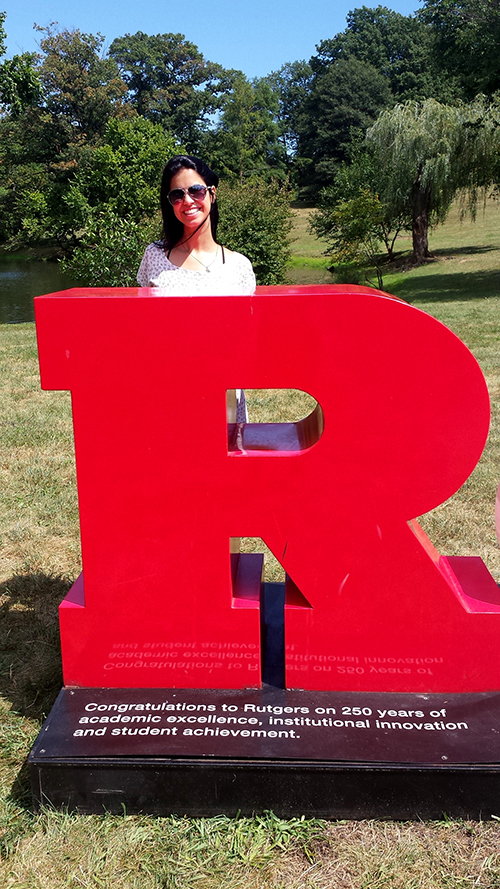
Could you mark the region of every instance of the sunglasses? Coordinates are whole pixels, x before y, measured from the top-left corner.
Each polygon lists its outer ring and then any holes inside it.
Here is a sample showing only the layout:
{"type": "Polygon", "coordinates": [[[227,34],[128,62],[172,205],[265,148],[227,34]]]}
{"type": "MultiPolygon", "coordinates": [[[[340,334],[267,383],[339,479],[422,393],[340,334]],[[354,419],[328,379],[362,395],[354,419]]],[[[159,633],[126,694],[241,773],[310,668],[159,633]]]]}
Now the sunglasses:
{"type": "Polygon", "coordinates": [[[213,186],[207,186],[200,184],[195,184],[186,189],[180,188],[176,188],[170,191],[167,197],[171,205],[177,204],[183,201],[186,194],[187,194],[194,200],[204,200],[207,192],[213,195],[213,186]]]}

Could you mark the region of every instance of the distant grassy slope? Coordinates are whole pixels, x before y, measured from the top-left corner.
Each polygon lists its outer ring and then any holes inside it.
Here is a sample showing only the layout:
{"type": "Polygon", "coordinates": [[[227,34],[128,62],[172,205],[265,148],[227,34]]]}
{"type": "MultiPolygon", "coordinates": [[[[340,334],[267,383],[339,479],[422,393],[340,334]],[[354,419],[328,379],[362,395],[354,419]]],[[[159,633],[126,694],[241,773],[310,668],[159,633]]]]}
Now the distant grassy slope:
{"type": "MultiPolygon", "coordinates": [[[[487,297],[500,295],[500,201],[489,199],[484,210],[480,207],[475,223],[468,219],[461,221],[458,205],[453,208],[444,224],[431,230],[429,244],[434,258],[420,268],[404,272],[397,268],[401,263],[401,257],[411,252],[411,235],[405,234],[398,239],[396,249],[400,255],[400,261],[396,265],[396,270],[387,269],[384,273],[384,289],[410,302],[487,297]]],[[[308,222],[313,209],[294,209],[295,217],[292,248],[292,260],[288,273],[290,280],[297,284],[335,283],[334,278],[327,270],[331,262],[324,254],[325,243],[317,239],[308,231],[308,222]]]]}
{"type": "MultiPolygon", "coordinates": [[[[384,275],[384,289],[412,303],[454,300],[473,300],[500,296],[500,201],[490,200],[484,209],[480,209],[475,222],[467,219],[461,222],[458,206],[452,209],[445,224],[432,229],[428,243],[434,258],[419,268],[406,272],[396,271],[384,275]]],[[[411,250],[411,239],[408,235],[398,240],[396,250],[411,250]]]]}
{"type": "Polygon", "coordinates": [[[310,233],[308,226],[310,216],[313,210],[304,208],[294,209],[294,227],[292,233],[292,256],[287,275],[294,284],[329,284],[333,283],[333,279],[327,268],[330,264],[328,257],[324,255],[325,244],[310,233]]]}

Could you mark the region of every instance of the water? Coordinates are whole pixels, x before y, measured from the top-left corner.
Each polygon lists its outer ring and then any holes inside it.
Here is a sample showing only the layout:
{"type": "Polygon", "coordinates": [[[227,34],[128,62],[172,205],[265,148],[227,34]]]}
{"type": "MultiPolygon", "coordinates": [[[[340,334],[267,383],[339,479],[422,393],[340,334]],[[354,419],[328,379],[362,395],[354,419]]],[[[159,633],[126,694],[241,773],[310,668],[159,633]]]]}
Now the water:
{"type": "Polygon", "coordinates": [[[4,254],[0,258],[0,324],[9,323],[18,323],[34,321],[34,314],[33,297],[67,289],[76,285],[67,275],[63,274],[57,262],[46,262],[23,259],[15,255],[4,254]]]}

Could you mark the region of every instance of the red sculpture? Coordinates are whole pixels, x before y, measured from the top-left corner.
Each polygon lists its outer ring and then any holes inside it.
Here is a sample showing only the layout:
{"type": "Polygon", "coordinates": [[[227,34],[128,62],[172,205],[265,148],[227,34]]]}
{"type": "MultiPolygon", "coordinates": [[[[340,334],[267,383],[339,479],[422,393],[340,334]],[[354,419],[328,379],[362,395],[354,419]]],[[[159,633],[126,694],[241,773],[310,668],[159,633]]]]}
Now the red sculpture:
{"type": "Polygon", "coordinates": [[[261,287],[253,297],[162,297],[147,289],[77,289],[35,299],[42,388],[72,390],[84,577],[77,582],[59,609],[65,683],[70,686],[239,688],[260,686],[260,557],[229,556],[229,538],[261,536],[288,573],[285,616],[287,688],[430,692],[500,690],[500,590],[479,558],[441,558],[413,520],[448,499],[470,475],[483,449],[490,420],[486,385],[474,357],[452,332],[420,310],[369,288],[343,287],[261,287]],[[319,405],[310,417],[298,424],[227,426],[226,390],[240,388],[299,388],[313,395],[319,405]]]}
{"type": "Polygon", "coordinates": [[[497,538],[500,547],[500,484],[497,492],[495,506],[495,519],[497,538]]]}

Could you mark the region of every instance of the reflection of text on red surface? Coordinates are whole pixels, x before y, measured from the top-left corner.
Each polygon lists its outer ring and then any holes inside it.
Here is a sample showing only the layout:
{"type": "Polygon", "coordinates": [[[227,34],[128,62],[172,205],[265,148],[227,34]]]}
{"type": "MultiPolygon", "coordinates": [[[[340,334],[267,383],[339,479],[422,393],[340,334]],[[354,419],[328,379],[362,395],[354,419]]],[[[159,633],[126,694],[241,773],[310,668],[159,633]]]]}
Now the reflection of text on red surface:
{"type": "MultiPolygon", "coordinates": [[[[115,644],[104,665],[105,671],[120,670],[164,669],[173,670],[202,670],[208,667],[217,669],[223,662],[229,662],[229,668],[241,670],[241,662],[245,662],[246,668],[250,670],[258,668],[260,653],[257,645],[251,643],[173,642],[115,644]]],[[[430,656],[420,657],[368,656],[325,654],[306,654],[293,652],[293,645],[286,648],[286,665],[289,672],[332,672],[338,675],[384,674],[409,676],[413,673],[430,675],[443,664],[443,658],[430,656]]]]}

